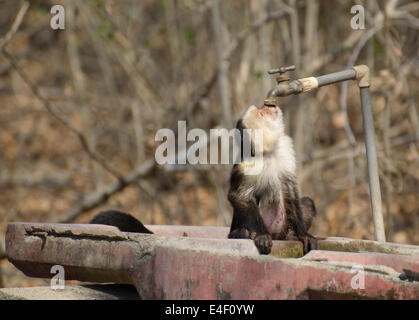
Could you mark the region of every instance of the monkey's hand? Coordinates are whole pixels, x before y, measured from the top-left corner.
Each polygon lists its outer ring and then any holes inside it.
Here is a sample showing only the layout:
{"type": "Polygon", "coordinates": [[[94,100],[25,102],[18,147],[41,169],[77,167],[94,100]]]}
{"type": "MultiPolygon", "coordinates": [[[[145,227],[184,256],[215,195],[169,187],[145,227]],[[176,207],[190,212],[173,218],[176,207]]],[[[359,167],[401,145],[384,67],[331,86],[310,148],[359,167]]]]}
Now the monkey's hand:
{"type": "Polygon", "coordinates": [[[259,235],[255,232],[250,233],[248,229],[243,227],[231,231],[228,236],[228,238],[233,239],[252,239],[254,242],[260,254],[269,254],[271,250],[272,246],[272,238],[270,234],[262,234],[264,235],[259,234],[259,235]]]}
{"type": "Polygon", "coordinates": [[[248,229],[243,227],[242,228],[238,228],[231,231],[228,236],[229,239],[252,239],[254,242],[260,254],[269,254],[271,250],[272,246],[272,238],[270,234],[259,234],[259,235],[255,232],[250,233],[248,229]]]}
{"type": "Polygon", "coordinates": [[[253,232],[249,238],[253,239],[256,246],[260,254],[268,254],[271,252],[272,244],[272,236],[269,234],[261,234],[257,235],[257,234],[253,232]]]}

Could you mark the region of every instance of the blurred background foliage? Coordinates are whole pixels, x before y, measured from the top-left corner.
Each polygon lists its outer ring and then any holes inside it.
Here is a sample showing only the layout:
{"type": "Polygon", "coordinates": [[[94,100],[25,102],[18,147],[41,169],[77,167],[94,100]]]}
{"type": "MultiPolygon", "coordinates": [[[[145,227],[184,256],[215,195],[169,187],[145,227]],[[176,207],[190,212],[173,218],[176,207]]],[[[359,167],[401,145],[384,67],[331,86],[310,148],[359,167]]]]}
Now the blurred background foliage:
{"type": "MultiPolygon", "coordinates": [[[[98,210],[113,208],[129,212],[146,224],[229,225],[233,212],[226,198],[230,166],[215,165],[204,168],[155,167],[143,178],[108,192],[119,176],[125,177],[147,163],[154,162],[155,134],[161,128],[177,129],[177,120],[187,120],[187,129],[224,127],[231,129],[243,110],[252,104],[261,105],[268,90],[276,83],[267,73],[267,69],[293,64],[297,66],[292,78],[323,74],[341,70],[354,64],[367,64],[372,72],[372,97],[387,241],[419,244],[419,190],[418,123],[419,1],[269,0],[214,1],[210,0],[73,0],[63,1],[33,0],[19,28],[6,50],[18,65],[17,69],[0,53],[0,257],[0,278],[5,286],[36,285],[43,281],[25,278],[4,259],[4,239],[7,223],[17,221],[87,223],[98,210]],[[349,11],[355,3],[365,6],[365,30],[353,30],[349,24],[354,15],[349,11]],[[50,9],[56,3],[65,7],[65,30],[52,30],[50,9]],[[49,103],[73,125],[86,142],[84,147],[79,137],[45,107],[49,103]],[[33,88],[21,76],[22,71],[28,76],[33,88]],[[105,167],[104,163],[115,169],[117,173],[105,167]]],[[[354,83],[324,87],[312,93],[281,99],[288,133],[293,137],[299,164],[299,182],[302,195],[308,195],[315,200],[319,212],[311,231],[315,235],[373,239],[373,227],[369,196],[358,87],[354,83]]],[[[2,38],[9,30],[23,1],[3,0],[0,4],[0,34],[2,38]]]]}

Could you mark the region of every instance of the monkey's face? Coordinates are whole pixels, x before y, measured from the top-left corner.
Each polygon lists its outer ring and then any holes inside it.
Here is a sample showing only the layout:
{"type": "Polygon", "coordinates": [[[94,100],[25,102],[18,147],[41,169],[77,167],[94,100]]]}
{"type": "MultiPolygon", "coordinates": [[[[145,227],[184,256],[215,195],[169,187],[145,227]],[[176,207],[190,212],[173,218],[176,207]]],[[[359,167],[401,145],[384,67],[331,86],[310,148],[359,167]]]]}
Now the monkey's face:
{"type": "Polygon", "coordinates": [[[257,140],[259,139],[255,139],[255,135],[252,134],[252,142],[256,150],[262,151],[263,153],[272,151],[274,148],[278,139],[283,133],[283,124],[282,111],[277,107],[272,107],[264,106],[258,109],[253,105],[248,108],[244,115],[242,119],[243,126],[245,129],[258,130],[262,130],[263,134],[263,142],[257,140]]]}
{"type": "Polygon", "coordinates": [[[259,115],[264,123],[268,126],[274,130],[281,130],[283,121],[282,117],[282,113],[281,109],[275,106],[262,106],[258,111],[259,115]]]}
{"type": "Polygon", "coordinates": [[[250,129],[264,129],[267,127],[272,130],[279,131],[283,130],[283,120],[282,113],[281,109],[275,106],[263,106],[259,109],[252,105],[246,111],[242,119],[243,124],[245,128],[250,129]]]}

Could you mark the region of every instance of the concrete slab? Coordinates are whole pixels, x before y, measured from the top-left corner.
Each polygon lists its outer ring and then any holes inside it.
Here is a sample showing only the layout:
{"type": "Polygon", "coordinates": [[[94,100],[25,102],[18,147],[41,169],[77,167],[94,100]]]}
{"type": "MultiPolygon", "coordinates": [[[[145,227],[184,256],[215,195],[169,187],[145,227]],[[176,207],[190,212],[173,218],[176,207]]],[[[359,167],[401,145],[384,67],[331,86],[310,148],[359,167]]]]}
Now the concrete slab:
{"type": "Polygon", "coordinates": [[[391,254],[415,255],[419,255],[419,246],[405,244],[401,244],[388,242],[381,242],[369,240],[353,239],[349,238],[335,237],[329,237],[324,240],[320,240],[318,249],[323,250],[337,251],[356,252],[375,252],[391,254]]]}
{"type": "Polygon", "coordinates": [[[351,270],[355,263],[347,263],[343,264],[312,261],[308,261],[301,259],[278,259],[271,256],[229,256],[218,254],[207,254],[203,252],[193,252],[189,250],[172,250],[168,248],[156,248],[154,254],[143,261],[133,270],[132,277],[141,297],[145,299],[296,299],[419,299],[419,284],[415,282],[403,281],[398,278],[400,274],[389,268],[379,268],[365,265],[364,280],[364,288],[358,288],[351,286],[355,275],[351,270]]]}
{"type": "Polygon", "coordinates": [[[302,259],[309,261],[330,262],[350,262],[365,265],[380,265],[389,267],[400,273],[404,273],[404,270],[408,270],[419,273],[419,255],[411,255],[391,254],[363,252],[362,253],[330,251],[318,250],[314,250],[305,255],[302,259]]]}
{"type": "Polygon", "coordinates": [[[226,227],[218,227],[190,226],[186,226],[156,225],[146,225],[146,227],[154,233],[159,235],[174,236],[182,236],[200,238],[204,238],[227,239],[230,228],[226,227]]]}
{"type": "MultiPolygon", "coordinates": [[[[226,229],[199,227],[147,226],[158,234],[151,235],[120,232],[117,228],[100,225],[10,223],[6,235],[6,247],[8,259],[26,275],[34,277],[51,278],[51,267],[57,264],[65,267],[65,280],[76,280],[94,282],[133,283],[142,299],[322,299],[327,298],[350,299],[419,299],[419,282],[403,280],[401,272],[406,268],[414,274],[418,270],[419,256],[411,253],[417,252],[418,247],[389,244],[393,252],[403,252],[404,256],[388,254],[315,251],[300,259],[302,252],[301,243],[293,241],[274,241],[273,256],[260,256],[252,240],[236,240],[221,238],[226,229]],[[352,271],[352,266],[360,264],[364,266],[364,289],[353,288],[352,281],[355,275],[352,271]]],[[[376,244],[363,244],[363,240],[345,239],[326,239],[321,242],[343,249],[347,243],[352,243],[349,249],[354,250],[356,242],[359,248],[376,248],[376,244]]]]}

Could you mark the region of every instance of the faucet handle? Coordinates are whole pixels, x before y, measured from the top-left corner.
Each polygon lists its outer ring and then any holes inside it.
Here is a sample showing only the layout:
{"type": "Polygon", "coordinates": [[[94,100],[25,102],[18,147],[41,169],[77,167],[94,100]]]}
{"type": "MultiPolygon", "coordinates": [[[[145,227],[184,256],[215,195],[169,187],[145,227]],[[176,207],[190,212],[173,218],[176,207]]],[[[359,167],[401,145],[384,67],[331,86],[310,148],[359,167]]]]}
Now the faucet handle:
{"type": "Polygon", "coordinates": [[[282,74],[287,72],[290,71],[294,71],[296,69],[295,65],[291,65],[291,66],[282,67],[275,69],[271,69],[267,71],[268,73],[268,74],[272,75],[278,73],[282,74]]]}
{"type": "Polygon", "coordinates": [[[279,73],[279,76],[277,77],[276,78],[277,83],[286,82],[290,80],[290,76],[284,74],[289,71],[293,71],[296,69],[295,65],[290,65],[292,66],[281,67],[276,69],[272,69],[268,70],[268,74],[273,75],[279,73]]]}
{"type": "Polygon", "coordinates": [[[270,107],[278,106],[278,97],[287,96],[293,93],[297,92],[296,84],[299,82],[294,81],[290,83],[290,77],[286,73],[290,71],[294,71],[296,69],[295,65],[288,66],[282,67],[275,69],[271,69],[267,71],[269,75],[279,74],[276,79],[278,85],[270,90],[267,95],[266,99],[264,101],[264,105],[270,107]]]}

